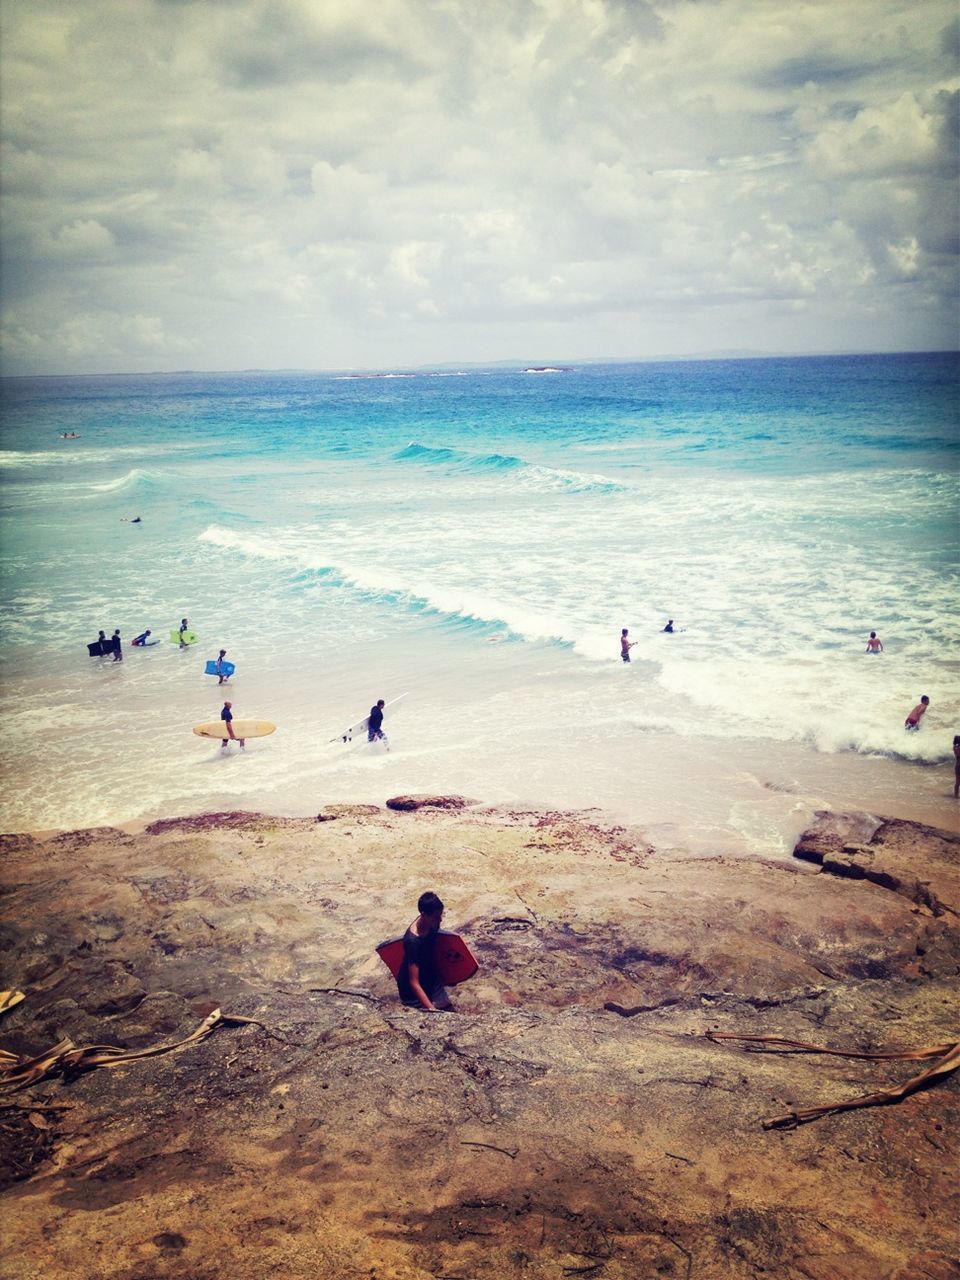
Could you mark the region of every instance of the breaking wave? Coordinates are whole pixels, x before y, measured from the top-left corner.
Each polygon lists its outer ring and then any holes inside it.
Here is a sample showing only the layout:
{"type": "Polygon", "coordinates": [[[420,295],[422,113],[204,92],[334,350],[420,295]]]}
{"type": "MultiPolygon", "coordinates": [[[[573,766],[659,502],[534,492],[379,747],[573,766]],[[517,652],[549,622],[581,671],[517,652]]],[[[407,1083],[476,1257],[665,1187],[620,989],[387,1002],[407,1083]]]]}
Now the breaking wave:
{"type": "Polygon", "coordinates": [[[475,453],[444,447],[432,447],[413,441],[393,455],[395,460],[404,463],[417,463],[442,469],[451,474],[469,474],[501,477],[508,475],[520,485],[573,493],[611,493],[624,491],[625,486],[599,475],[543,466],[513,455],[475,453]]]}

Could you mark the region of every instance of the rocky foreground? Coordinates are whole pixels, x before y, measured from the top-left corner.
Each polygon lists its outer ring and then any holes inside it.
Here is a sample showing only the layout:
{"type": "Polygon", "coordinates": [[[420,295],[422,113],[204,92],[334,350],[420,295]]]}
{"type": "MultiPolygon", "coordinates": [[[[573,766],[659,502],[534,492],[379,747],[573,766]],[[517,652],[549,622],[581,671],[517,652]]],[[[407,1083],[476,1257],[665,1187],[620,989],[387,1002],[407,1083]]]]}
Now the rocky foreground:
{"type": "Polygon", "coordinates": [[[316,822],[234,814],[159,822],[137,836],[110,829],[3,839],[3,985],[26,996],[0,1018],[0,1046],[23,1059],[61,1042],[140,1049],[182,1040],[215,1008],[256,1021],[224,1025],[175,1052],[80,1072],[59,1068],[24,1088],[0,1090],[3,1272],[13,1280],[310,1277],[379,1280],[804,1278],[808,1280],[956,1280],[959,1071],[893,1104],[828,1114],[796,1127],[763,1127],[800,1109],[859,1097],[904,1083],[935,1061],[869,1060],[786,1051],[706,1034],[777,1037],[855,1052],[945,1046],[957,1040],[960,882],[957,838],[911,823],[825,818],[782,860],[660,854],[638,830],[606,825],[601,815],[464,808],[451,801],[409,813],[364,806],[330,807],[316,822]],[[422,889],[434,888],[481,961],[480,974],[456,991],[457,1015],[404,1012],[374,944],[404,929],[422,889]]]}

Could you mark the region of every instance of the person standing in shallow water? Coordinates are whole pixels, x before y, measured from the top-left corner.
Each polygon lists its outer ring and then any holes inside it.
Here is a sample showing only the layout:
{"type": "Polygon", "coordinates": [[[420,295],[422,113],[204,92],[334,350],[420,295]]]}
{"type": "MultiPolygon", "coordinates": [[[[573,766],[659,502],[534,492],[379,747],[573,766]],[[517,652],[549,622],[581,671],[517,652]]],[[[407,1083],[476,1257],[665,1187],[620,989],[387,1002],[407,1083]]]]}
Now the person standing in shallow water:
{"type": "Polygon", "coordinates": [[[226,750],[230,740],[238,740],[241,751],[245,749],[245,738],[236,739],[232,723],[233,719],[232,708],[232,702],[226,700],[221,711],[220,717],[223,722],[226,735],[222,741],[222,750],[226,750]]]}
{"type": "Polygon", "coordinates": [[[113,662],[123,662],[122,643],[119,629],[115,629],[110,643],[113,654],[113,662]]]}
{"type": "Polygon", "coordinates": [[[398,992],[403,1006],[431,1011],[451,1010],[449,995],[440,981],[434,960],[436,943],[445,906],[433,891],[422,893],[417,903],[419,915],[406,931],[403,938],[404,958],[397,975],[398,992]]]}
{"type": "Polygon", "coordinates": [[[871,631],[866,648],[867,653],[877,654],[883,651],[883,645],[875,631],[871,631]]]}
{"type": "Polygon", "coordinates": [[[368,722],[368,742],[372,742],[376,740],[385,740],[385,736],[382,730],[382,724],[384,716],[384,711],[385,701],[380,698],[375,705],[370,710],[368,722]]]}
{"type": "Polygon", "coordinates": [[[621,646],[621,658],[624,663],[628,663],[631,661],[629,651],[637,643],[628,641],[628,629],[624,628],[621,632],[620,642],[621,646]]]}
{"type": "Polygon", "coordinates": [[[955,760],[955,773],[954,798],[960,798],[960,735],[955,735],[953,741],[953,749],[955,760]]]}
{"type": "Polygon", "coordinates": [[[188,620],[185,616],[181,621],[178,632],[179,636],[179,646],[182,650],[187,647],[184,637],[185,632],[188,630],[188,620]]]}

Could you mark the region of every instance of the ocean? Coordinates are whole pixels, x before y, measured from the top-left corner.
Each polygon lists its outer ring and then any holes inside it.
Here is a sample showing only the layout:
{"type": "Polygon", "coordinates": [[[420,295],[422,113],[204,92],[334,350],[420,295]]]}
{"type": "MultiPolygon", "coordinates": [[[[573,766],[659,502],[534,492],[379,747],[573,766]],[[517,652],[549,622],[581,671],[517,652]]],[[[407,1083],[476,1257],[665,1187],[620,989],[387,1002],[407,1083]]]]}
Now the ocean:
{"type": "Polygon", "coordinates": [[[341,374],[267,372],[5,379],[3,386],[0,536],[5,607],[0,631],[3,830],[66,828],[236,808],[306,816],[335,801],[376,801],[404,792],[458,793],[486,803],[598,809],[645,826],[655,844],[700,850],[783,850],[818,808],[852,808],[955,826],[952,738],[960,729],[960,666],[955,649],[958,554],[958,357],[950,353],[341,374]],[[222,647],[237,669],[227,688],[236,717],[275,720],[278,732],[225,753],[191,733],[193,723],[218,718],[224,692],[202,667],[222,647]],[[404,695],[385,723],[390,747],[332,740],[376,701],[404,695]],[[87,656],[99,629],[123,634],[124,663],[87,656]],[[931,703],[920,733],[905,733],[903,718],[924,693],[931,703]],[[184,615],[200,641],[184,651],[168,639],[184,615]],[[163,643],[138,651],[128,641],[148,626],[163,643]],[[634,643],[629,665],[618,657],[622,627],[634,643]],[[884,642],[881,656],[864,654],[870,629],[884,642]]]}

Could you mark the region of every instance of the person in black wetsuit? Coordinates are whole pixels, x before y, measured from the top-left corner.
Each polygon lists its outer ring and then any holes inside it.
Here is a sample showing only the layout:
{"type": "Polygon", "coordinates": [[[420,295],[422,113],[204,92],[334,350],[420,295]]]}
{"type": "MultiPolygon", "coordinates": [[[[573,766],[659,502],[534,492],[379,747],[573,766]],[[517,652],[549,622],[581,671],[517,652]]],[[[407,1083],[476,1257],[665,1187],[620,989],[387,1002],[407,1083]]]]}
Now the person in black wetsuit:
{"type": "Polygon", "coordinates": [[[232,708],[232,702],[225,701],[219,717],[224,723],[224,730],[227,735],[222,741],[222,750],[227,750],[230,740],[237,740],[241,750],[245,749],[245,739],[241,738],[237,739],[232,724],[233,719],[232,708]]]}
{"type": "Polygon", "coordinates": [[[385,703],[382,698],[370,709],[368,724],[368,741],[384,740],[385,736],[382,730],[382,725],[384,714],[383,710],[385,703]]]}
{"type": "Polygon", "coordinates": [[[114,662],[123,662],[122,643],[119,629],[115,629],[109,646],[112,650],[114,662]]]}
{"type": "Polygon", "coordinates": [[[448,993],[440,981],[434,961],[435,946],[445,906],[433,891],[422,893],[417,903],[420,914],[403,935],[404,959],[397,975],[398,992],[403,1006],[431,1011],[449,1010],[451,1006],[448,993]]]}

